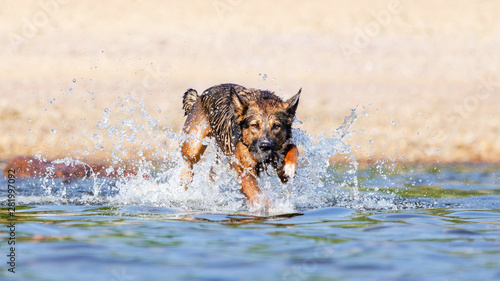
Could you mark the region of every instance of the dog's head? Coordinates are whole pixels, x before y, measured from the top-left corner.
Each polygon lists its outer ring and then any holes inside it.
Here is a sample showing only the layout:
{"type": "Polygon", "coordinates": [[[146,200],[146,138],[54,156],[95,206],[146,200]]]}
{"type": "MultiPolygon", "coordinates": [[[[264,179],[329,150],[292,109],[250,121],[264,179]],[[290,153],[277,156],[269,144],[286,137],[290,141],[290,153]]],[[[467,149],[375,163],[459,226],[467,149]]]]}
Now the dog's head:
{"type": "Polygon", "coordinates": [[[283,102],[280,98],[267,91],[251,90],[257,98],[247,102],[238,94],[234,88],[230,89],[231,102],[241,129],[243,144],[247,146],[249,150],[257,161],[266,161],[274,152],[282,150],[285,142],[291,138],[292,124],[298,104],[301,90],[295,95],[289,99],[283,102]]]}

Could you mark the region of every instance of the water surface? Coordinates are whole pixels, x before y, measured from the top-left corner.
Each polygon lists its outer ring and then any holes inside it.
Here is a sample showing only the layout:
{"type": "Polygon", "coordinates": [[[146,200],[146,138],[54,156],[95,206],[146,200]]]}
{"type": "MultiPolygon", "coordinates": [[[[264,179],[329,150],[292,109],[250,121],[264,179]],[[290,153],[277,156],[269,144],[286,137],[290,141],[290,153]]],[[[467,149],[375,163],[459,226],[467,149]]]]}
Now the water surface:
{"type": "MultiPolygon", "coordinates": [[[[100,179],[65,182],[54,180],[18,179],[16,219],[16,274],[6,270],[7,239],[2,242],[3,265],[0,278],[4,280],[500,280],[500,170],[495,165],[398,167],[383,171],[375,167],[356,171],[359,187],[354,191],[351,187],[337,184],[342,170],[330,166],[331,179],[313,189],[295,190],[299,195],[273,201],[278,206],[268,211],[249,208],[237,190],[220,186],[218,191],[188,191],[184,194],[157,180],[128,180],[124,182],[100,179]]],[[[7,225],[7,206],[1,206],[2,223],[7,225]]],[[[6,199],[7,178],[2,180],[1,196],[6,199]]],[[[281,189],[271,187],[268,192],[284,197],[281,189]]],[[[5,237],[9,234],[2,228],[1,234],[5,237]]]]}

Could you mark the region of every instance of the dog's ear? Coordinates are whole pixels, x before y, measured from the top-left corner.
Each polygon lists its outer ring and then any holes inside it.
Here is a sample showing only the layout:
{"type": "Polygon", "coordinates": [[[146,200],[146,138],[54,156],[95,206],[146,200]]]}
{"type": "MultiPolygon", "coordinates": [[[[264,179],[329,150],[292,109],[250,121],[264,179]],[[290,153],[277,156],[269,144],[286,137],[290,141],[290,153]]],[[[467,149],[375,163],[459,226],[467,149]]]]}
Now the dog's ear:
{"type": "Polygon", "coordinates": [[[298,105],[301,92],[302,89],[300,89],[297,94],[292,97],[283,103],[283,106],[289,114],[294,115],[295,115],[296,110],[298,105]]]}
{"type": "Polygon", "coordinates": [[[240,97],[233,86],[230,89],[230,98],[232,106],[234,109],[236,115],[238,116],[242,116],[246,110],[247,109],[247,105],[246,104],[240,97]]]}

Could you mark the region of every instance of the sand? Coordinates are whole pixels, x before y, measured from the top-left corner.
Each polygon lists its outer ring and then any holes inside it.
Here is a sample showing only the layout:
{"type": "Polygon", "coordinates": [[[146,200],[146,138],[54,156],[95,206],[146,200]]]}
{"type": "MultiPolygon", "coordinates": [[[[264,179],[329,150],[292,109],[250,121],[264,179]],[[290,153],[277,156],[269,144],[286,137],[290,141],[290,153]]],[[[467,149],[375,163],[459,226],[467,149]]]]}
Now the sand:
{"type": "Polygon", "coordinates": [[[248,87],[270,89],[286,99],[303,88],[297,118],[302,121],[301,128],[312,134],[331,134],[354,107],[360,115],[352,128],[355,132],[347,140],[359,161],[383,159],[412,162],[500,162],[500,126],[498,110],[500,106],[500,22],[497,14],[500,9],[500,1],[248,1],[241,0],[201,1],[43,1],[0,1],[0,159],[33,154],[53,159],[62,157],[109,158],[120,139],[107,140],[106,116],[118,126],[124,119],[144,128],[125,126],[124,134],[138,133],[135,140],[125,137],[123,158],[154,155],[155,144],[161,145],[171,141],[160,132],[180,129],[184,120],[181,105],[182,93],[189,88],[201,90],[220,83],[234,82],[248,87]],[[157,131],[148,135],[149,127],[157,131]]]}

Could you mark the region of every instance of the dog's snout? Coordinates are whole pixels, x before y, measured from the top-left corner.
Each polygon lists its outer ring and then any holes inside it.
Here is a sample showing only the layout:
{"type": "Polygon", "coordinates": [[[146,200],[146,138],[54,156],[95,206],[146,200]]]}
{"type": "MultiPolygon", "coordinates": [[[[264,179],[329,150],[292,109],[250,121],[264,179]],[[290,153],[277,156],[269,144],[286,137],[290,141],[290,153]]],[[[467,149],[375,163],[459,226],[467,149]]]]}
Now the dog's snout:
{"type": "Polygon", "coordinates": [[[263,140],[259,142],[259,149],[262,151],[268,151],[272,149],[272,143],[268,140],[263,140]]]}

